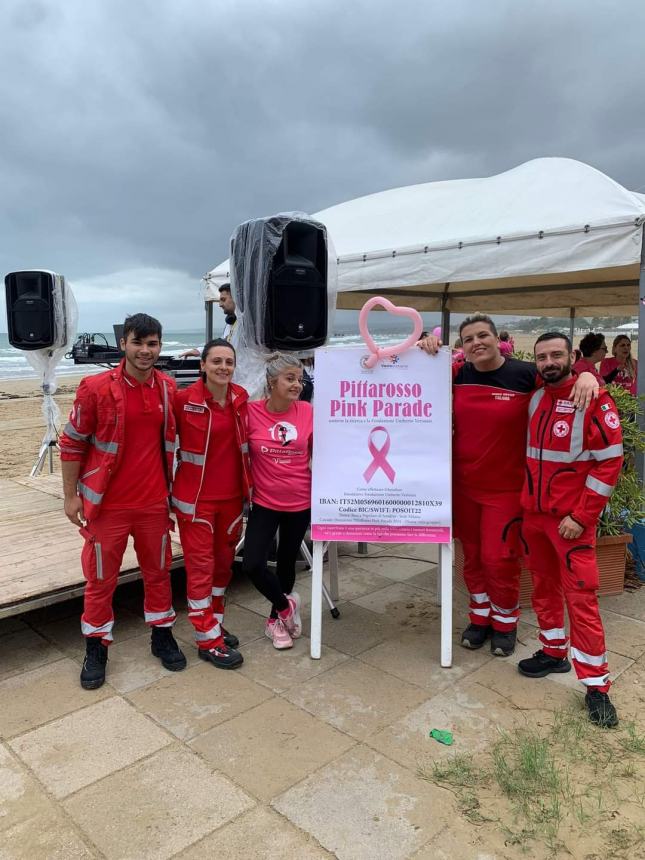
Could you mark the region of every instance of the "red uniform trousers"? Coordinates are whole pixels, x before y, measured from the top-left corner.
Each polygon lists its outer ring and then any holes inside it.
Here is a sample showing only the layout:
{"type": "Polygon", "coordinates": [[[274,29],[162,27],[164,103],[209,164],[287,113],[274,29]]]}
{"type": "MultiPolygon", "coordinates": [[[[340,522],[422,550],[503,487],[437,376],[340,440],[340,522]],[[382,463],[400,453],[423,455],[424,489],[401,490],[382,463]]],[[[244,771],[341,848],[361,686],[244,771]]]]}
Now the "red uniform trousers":
{"type": "Polygon", "coordinates": [[[243,502],[241,497],[231,499],[198,501],[194,520],[180,515],[178,520],[187,577],[188,616],[194,626],[197,648],[210,649],[222,643],[221,625],[224,614],[224,595],[231,578],[235,549],[241,535],[243,502]]]}
{"type": "Polygon", "coordinates": [[[569,640],[564,629],[564,604],[566,601],[571,637],[571,657],[578,678],[586,686],[606,693],[610,686],[604,632],[597,600],[599,577],[595,552],[595,527],[586,527],[579,538],[568,541],[559,535],[558,528],[561,517],[525,511],[524,516],[523,534],[528,546],[527,562],[532,574],[533,584],[532,604],[540,627],[539,637],[544,653],[557,658],[566,657],[569,640]]]}
{"type": "Polygon", "coordinates": [[[169,535],[170,520],[166,500],[142,509],[101,509],[97,517],[80,530],[85,542],[81,555],[82,568],[86,583],[81,628],[86,637],[100,637],[105,644],[112,642],[113,615],[112,600],[129,535],[133,536],[135,549],[144,585],[144,620],[152,626],[173,626],[175,619],[169,570],[172,558],[169,535]]]}
{"type": "Polygon", "coordinates": [[[455,482],[453,493],[454,534],[461,540],[464,556],[464,579],[470,594],[469,622],[482,626],[491,625],[497,631],[508,632],[516,629],[519,615],[520,533],[522,513],[519,501],[519,493],[497,492],[486,492],[467,489],[455,482]]]}

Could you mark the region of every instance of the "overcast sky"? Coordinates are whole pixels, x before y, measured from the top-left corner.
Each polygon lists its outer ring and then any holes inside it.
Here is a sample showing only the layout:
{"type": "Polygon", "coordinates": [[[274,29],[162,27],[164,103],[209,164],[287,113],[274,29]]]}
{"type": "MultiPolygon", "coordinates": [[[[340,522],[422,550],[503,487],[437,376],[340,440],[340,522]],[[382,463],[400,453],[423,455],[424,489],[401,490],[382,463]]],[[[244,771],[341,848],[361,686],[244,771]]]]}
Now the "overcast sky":
{"type": "MultiPolygon", "coordinates": [[[[57,270],[71,279],[80,308],[82,328],[105,329],[128,313],[143,309],[160,317],[168,328],[202,327],[200,276],[224,258],[232,229],[245,219],[293,209],[312,212],[361,195],[393,187],[439,179],[490,175],[542,155],[563,155],[589,162],[632,190],[645,189],[645,3],[641,0],[452,1],[412,0],[256,0],[4,0],[0,7],[0,254],[2,271],[39,267],[57,270]]],[[[3,301],[0,328],[7,330],[3,301]]]]}

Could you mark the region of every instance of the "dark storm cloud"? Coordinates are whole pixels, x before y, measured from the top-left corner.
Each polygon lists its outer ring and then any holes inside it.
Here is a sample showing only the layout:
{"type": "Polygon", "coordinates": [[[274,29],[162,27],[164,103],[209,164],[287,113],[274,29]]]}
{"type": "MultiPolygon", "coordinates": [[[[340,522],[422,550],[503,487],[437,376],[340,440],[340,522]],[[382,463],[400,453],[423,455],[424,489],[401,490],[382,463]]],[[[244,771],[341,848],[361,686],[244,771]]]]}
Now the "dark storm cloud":
{"type": "Polygon", "coordinates": [[[641,144],[645,121],[642,92],[645,10],[641,2],[455,2],[261,2],[148,2],[56,0],[32,2],[9,1],[0,10],[0,179],[2,192],[0,260],[4,269],[41,265],[61,270],[82,283],[111,276],[116,303],[132,288],[132,271],[157,270],[149,282],[171,287],[179,276],[196,279],[227,254],[227,238],[240,220],[280,210],[314,211],[356,196],[403,184],[494,173],[539,155],[560,154],[590,162],[634,190],[645,185],[641,144]]]}

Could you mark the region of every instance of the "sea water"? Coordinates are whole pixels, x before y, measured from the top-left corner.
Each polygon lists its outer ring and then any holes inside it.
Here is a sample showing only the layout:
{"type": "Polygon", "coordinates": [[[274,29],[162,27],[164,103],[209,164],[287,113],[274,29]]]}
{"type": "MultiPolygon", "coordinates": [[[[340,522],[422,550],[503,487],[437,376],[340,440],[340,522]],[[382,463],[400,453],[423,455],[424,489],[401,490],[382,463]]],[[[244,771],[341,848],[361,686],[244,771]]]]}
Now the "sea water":
{"type": "MultiPolygon", "coordinates": [[[[0,380],[27,378],[36,378],[37,374],[25,358],[25,352],[12,347],[9,343],[7,333],[0,333],[0,380]]],[[[204,333],[202,329],[187,331],[164,331],[162,354],[178,355],[193,347],[202,348],[204,341],[204,333]]],[[[106,368],[95,365],[75,365],[70,355],[62,359],[56,369],[56,376],[82,375],[99,372],[106,368]]],[[[362,337],[357,333],[335,333],[330,339],[329,346],[356,346],[362,343],[362,337]]],[[[398,342],[404,339],[408,332],[378,332],[373,334],[374,342],[381,346],[398,342]]],[[[114,345],[114,333],[94,334],[95,343],[101,344],[104,337],[108,344],[114,345]]]]}

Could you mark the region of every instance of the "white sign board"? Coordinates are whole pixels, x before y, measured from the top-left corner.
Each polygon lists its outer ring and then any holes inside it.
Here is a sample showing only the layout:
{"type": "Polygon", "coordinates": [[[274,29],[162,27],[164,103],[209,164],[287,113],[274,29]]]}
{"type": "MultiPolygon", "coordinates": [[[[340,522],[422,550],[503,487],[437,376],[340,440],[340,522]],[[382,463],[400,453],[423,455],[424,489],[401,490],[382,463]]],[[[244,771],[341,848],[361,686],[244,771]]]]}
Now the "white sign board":
{"type": "Polygon", "coordinates": [[[451,540],[451,355],[446,347],[433,357],[414,347],[401,354],[380,358],[372,369],[365,368],[366,348],[318,349],[315,355],[315,396],[312,500],[312,540],[341,541],[447,543],[451,540]]]}

